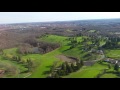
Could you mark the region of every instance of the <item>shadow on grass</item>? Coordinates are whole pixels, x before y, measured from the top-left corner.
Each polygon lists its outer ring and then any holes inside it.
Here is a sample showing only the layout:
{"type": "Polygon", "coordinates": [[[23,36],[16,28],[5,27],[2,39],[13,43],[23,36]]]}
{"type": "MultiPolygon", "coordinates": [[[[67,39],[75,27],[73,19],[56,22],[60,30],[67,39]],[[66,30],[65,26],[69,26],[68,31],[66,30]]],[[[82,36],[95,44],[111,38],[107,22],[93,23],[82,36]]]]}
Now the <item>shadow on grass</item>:
{"type": "MultiPolygon", "coordinates": [[[[48,71],[44,71],[43,74],[43,75],[50,74],[50,70],[46,70],[48,71]]],[[[48,68],[49,68],[49,69],[53,66],[51,65],[45,67],[48,68]]]]}
{"type": "Polygon", "coordinates": [[[45,71],[44,70],[43,75],[50,74],[50,71],[45,71]]]}
{"type": "Polygon", "coordinates": [[[24,73],[28,73],[30,71],[26,70],[19,73],[22,73],[20,74],[24,73]]]}
{"type": "Polygon", "coordinates": [[[118,75],[120,73],[112,71],[108,71],[105,73],[110,74],[110,73],[118,75]]]}
{"type": "Polygon", "coordinates": [[[61,52],[64,52],[70,50],[70,49],[71,48],[67,49],[61,52]]]}

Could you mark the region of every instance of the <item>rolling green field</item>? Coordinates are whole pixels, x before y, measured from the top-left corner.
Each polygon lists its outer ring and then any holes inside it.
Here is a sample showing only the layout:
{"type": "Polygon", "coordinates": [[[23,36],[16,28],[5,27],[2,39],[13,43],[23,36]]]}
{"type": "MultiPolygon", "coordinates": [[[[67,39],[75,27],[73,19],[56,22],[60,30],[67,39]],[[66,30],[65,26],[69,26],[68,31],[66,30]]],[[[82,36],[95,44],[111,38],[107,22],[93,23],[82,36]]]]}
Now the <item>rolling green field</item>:
{"type": "Polygon", "coordinates": [[[117,78],[119,77],[115,74],[109,73],[110,74],[105,74],[100,77],[102,78],[117,78]]]}
{"type": "MultiPolygon", "coordinates": [[[[45,36],[41,37],[43,38],[39,38],[39,40],[52,43],[58,43],[62,45],[58,48],[52,51],[45,54],[32,54],[22,55],[18,53],[18,49],[17,47],[15,48],[6,49],[2,52],[4,52],[3,56],[1,53],[0,58],[0,66],[4,65],[8,66],[4,68],[10,68],[14,67],[14,68],[16,71],[16,73],[12,75],[14,76],[5,75],[4,77],[9,77],[9,78],[13,77],[17,78],[19,77],[24,78],[46,78],[49,74],[50,67],[54,64],[53,63],[57,61],[59,66],[62,62],[57,56],[62,54],[62,55],[75,57],[81,59],[83,58],[88,59],[94,60],[94,58],[95,56],[100,57],[96,55],[89,57],[83,57],[89,53],[87,52],[82,52],[82,44],[81,46],[82,37],[77,37],[77,42],[80,42],[77,46],[71,49],[69,43],[71,42],[67,39],[70,37],[59,36],[55,35],[49,35],[45,36]],[[25,66],[12,60],[13,55],[14,56],[21,56],[22,61],[26,62],[26,60],[30,58],[34,63],[35,63],[36,67],[32,72],[25,72],[27,70],[27,68],[23,67],[25,66]],[[25,73],[19,73],[23,71],[25,73]],[[7,58],[3,57],[6,56],[7,58]]],[[[64,78],[93,78],[98,74],[104,69],[108,67],[107,65],[102,65],[98,63],[96,63],[92,66],[84,66],[79,70],[68,75],[63,77],[64,78]]],[[[120,50],[105,50],[106,56],[113,57],[120,57],[120,50]]],[[[117,77],[116,75],[111,73],[106,73],[108,74],[104,74],[101,78],[112,77],[117,77]]],[[[100,45],[104,45],[105,43],[106,42],[101,42],[100,45]]],[[[90,41],[87,43],[91,43],[90,41]]]]}
{"type": "Polygon", "coordinates": [[[5,58],[4,57],[0,55],[0,69],[6,69],[4,70],[8,69],[13,72],[15,73],[13,75],[9,75],[8,72],[4,77],[10,78],[14,77],[15,78],[27,76],[25,75],[29,73],[24,73],[18,74],[21,72],[23,72],[27,70],[27,68],[25,68],[22,64],[18,64],[18,63],[9,59],[5,58]]]}
{"type": "Polygon", "coordinates": [[[117,50],[105,50],[106,56],[112,58],[119,59],[120,57],[120,50],[119,49],[117,50]]]}
{"type": "Polygon", "coordinates": [[[65,45],[70,41],[65,40],[69,38],[68,37],[55,35],[46,35],[48,36],[43,36],[43,37],[38,40],[40,40],[52,43],[59,43],[63,45],[65,45]]]}
{"type": "MultiPolygon", "coordinates": [[[[39,78],[37,77],[44,78],[49,74],[45,72],[48,72],[50,70],[50,66],[53,65],[54,62],[57,61],[58,61],[58,64],[60,64],[63,62],[58,59],[60,58],[57,58],[57,55],[63,54],[61,52],[69,48],[69,46],[63,46],[59,48],[43,55],[39,54],[35,54],[21,55],[22,61],[25,61],[30,58],[31,60],[38,64],[37,68],[35,69],[29,77],[34,78],[39,78]]],[[[10,48],[12,49],[8,49],[4,50],[4,54],[8,57],[8,61],[7,59],[6,61],[3,57],[2,61],[6,64],[8,63],[12,65],[17,67],[17,69],[18,67],[20,71],[24,71],[22,70],[27,68],[25,68],[19,64],[14,61],[9,60],[11,58],[15,55],[19,55],[17,52],[17,48],[10,48]],[[23,69],[20,69],[21,68],[23,69]]],[[[47,41],[47,42],[50,41],[50,42],[53,41],[55,43],[63,43],[64,45],[68,43],[69,42],[65,40],[67,37],[58,36],[54,35],[50,35],[50,36],[42,38],[42,40],[47,41]]],[[[24,75],[20,75],[19,77],[23,77],[22,76],[24,77],[24,75]]],[[[2,58],[2,55],[1,56],[2,58]]],[[[14,76],[15,78],[15,75],[14,76]]]]}
{"type": "Polygon", "coordinates": [[[45,54],[42,56],[40,58],[41,63],[40,64],[30,77],[34,78],[41,77],[39,78],[44,78],[49,74],[44,74],[50,70],[50,66],[53,65],[54,62],[57,61],[60,63],[62,62],[57,58],[55,57],[60,54],[61,54],[58,49],[55,50],[49,53],[45,54]]]}
{"type": "Polygon", "coordinates": [[[93,78],[98,74],[104,69],[108,67],[105,65],[103,65],[96,63],[92,66],[84,67],[82,67],[79,71],[75,72],[74,72],[62,78],[93,78]]]}

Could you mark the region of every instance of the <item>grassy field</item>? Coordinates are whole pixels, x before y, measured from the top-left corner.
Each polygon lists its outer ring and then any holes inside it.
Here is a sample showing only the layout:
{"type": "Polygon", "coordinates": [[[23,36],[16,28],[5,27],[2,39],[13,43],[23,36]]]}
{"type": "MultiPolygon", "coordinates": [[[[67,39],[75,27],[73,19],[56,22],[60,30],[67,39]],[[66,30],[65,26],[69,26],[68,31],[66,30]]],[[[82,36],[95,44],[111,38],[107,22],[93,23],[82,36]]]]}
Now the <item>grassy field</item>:
{"type": "MultiPolygon", "coordinates": [[[[17,51],[17,48],[13,48],[4,50],[4,55],[0,55],[0,62],[5,65],[12,67],[15,67],[16,69],[17,74],[16,74],[12,76],[6,75],[6,77],[22,77],[22,78],[28,75],[29,78],[46,78],[48,76],[50,68],[56,60],[57,62],[58,60],[58,64],[61,64],[62,62],[57,56],[61,54],[68,56],[72,56],[74,57],[81,58],[85,55],[89,53],[87,52],[82,52],[81,44],[79,44],[75,47],[72,49],[68,49],[71,47],[67,44],[71,42],[67,39],[70,37],[59,36],[55,35],[46,35],[48,36],[44,36],[38,40],[46,41],[44,42],[60,43],[61,45],[61,47],[54,50],[48,53],[42,55],[40,54],[35,54],[21,55],[21,57],[24,62],[28,59],[30,58],[36,65],[37,66],[32,73],[23,73],[19,74],[19,72],[22,72],[26,70],[28,68],[26,68],[21,64],[16,62],[9,59],[10,58],[15,55],[16,56],[20,55],[17,51]],[[6,55],[8,58],[7,59],[2,56],[6,55]]],[[[92,66],[86,67],[81,68],[79,71],[72,73],[71,74],[64,77],[65,78],[93,78],[104,69],[108,67],[105,65],[101,65],[97,63],[92,66]]],[[[109,50],[111,51],[106,51],[108,56],[120,55],[120,51],[119,49],[116,53],[116,50],[109,50]]],[[[81,42],[82,41],[82,37],[77,37],[77,42],[81,42]]],[[[107,77],[107,74],[106,74],[101,77],[107,77]]],[[[101,45],[105,43],[103,42],[101,42],[101,45]]],[[[112,73],[110,77],[114,77],[114,75],[113,76],[112,75],[112,73]]],[[[93,58],[91,57],[90,57],[91,59],[93,58]]],[[[87,58],[86,56],[85,58],[87,58]]]]}
{"type": "MultiPolygon", "coordinates": [[[[105,74],[104,74],[99,78],[120,78],[120,75],[119,77],[117,73],[114,69],[114,65],[112,65],[112,68],[107,70],[105,74]]],[[[120,70],[119,69],[119,71],[120,71],[120,70]]]]}
{"type": "Polygon", "coordinates": [[[68,37],[55,35],[46,35],[48,36],[43,36],[43,37],[38,40],[40,40],[52,43],[59,43],[63,45],[65,45],[70,41],[65,40],[69,38],[68,37]]]}
{"type": "Polygon", "coordinates": [[[97,63],[92,66],[84,67],[83,67],[78,71],[70,74],[64,77],[65,78],[93,78],[98,74],[104,69],[108,67],[106,65],[102,65],[97,63]]]}
{"type": "Polygon", "coordinates": [[[100,46],[102,46],[107,42],[104,41],[100,41],[100,46]]]}
{"type": "Polygon", "coordinates": [[[117,78],[119,77],[115,74],[109,73],[110,74],[105,74],[100,77],[102,78],[117,78]]]}
{"type": "Polygon", "coordinates": [[[61,62],[56,56],[60,54],[61,54],[58,49],[55,50],[49,53],[45,54],[42,56],[40,58],[41,63],[40,64],[30,77],[34,78],[41,77],[39,78],[44,78],[49,74],[47,73],[50,69],[50,66],[53,65],[54,62],[57,61],[59,62],[57,63],[61,63],[61,62]]]}
{"type": "MultiPolygon", "coordinates": [[[[40,78],[44,77],[44,78],[49,74],[45,72],[48,72],[50,70],[50,66],[53,65],[54,62],[57,61],[58,61],[59,65],[60,64],[63,62],[58,59],[60,58],[57,58],[57,55],[61,54],[61,52],[69,48],[69,46],[63,46],[59,48],[43,55],[37,54],[31,54],[25,55],[21,55],[22,61],[25,61],[30,58],[35,64],[36,62],[38,66],[36,68],[32,73],[33,74],[29,77],[35,78],[40,77],[40,78]]],[[[10,67],[14,67],[16,68],[16,72],[20,71],[21,72],[25,71],[28,68],[25,68],[22,64],[18,63],[15,61],[11,60],[14,55],[16,56],[20,55],[17,52],[17,48],[9,48],[11,49],[6,49],[2,52],[4,52],[4,55],[0,55],[0,62],[2,62],[2,65],[6,65],[10,67]],[[7,57],[8,58],[3,58],[3,56],[7,57]]],[[[65,43],[66,45],[68,41],[64,40],[68,37],[57,36],[55,35],[50,35],[50,36],[42,38],[42,40],[49,42],[53,41],[55,43],[61,43],[65,45],[65,43]],[[63,42],[64,41],[66,42],[63,42]]],[[[18,74],[15,74],[11,76],[7,75],[7,77],[26,77],[24,76],[28,74],[29,73],[24,73],[20,74],[16,73],[18,74]]]]}
{"type": "Polygon", "coordinates": [[[21,64],[20,63],[18,64],[17,62],[7,59],[6,59],[2,56],[0,54],[0,69],[3,69],[8,70],[8,69],[12,72],[13,72],[15,73],[11,75],[7,74],[3,77],[13,78],[11,77],[18,78],[18,74],[20,78],[21,77],[23,76],[24,78],[25,74],[26,73],[22,73],[19,75],[20,72],[23,72],[27,70],[27,68],[26,68],[21,64]]]}
{"type": "Polygon", "coordinates": [[[93,32],[92,33],[96,31],[97,30],[89,30],[89,32],[93,32]]]}
{"type": "Polygon", "coordinates": [[[5,53],[3,54],[10,55],[18,55],[17,50],[19,49],[17,48],[13,48],[9,49],[5,49],[3,52],[5,53]]]}
{"type": "MultiPolygon", "coordinates": [[[[34,78],[38,77],[43,78],[47,76],[48,74],[46,73],[50,70],[50,66],[56,61],[58,61],[59,65],[60,64],[63,62],[59,60],[61,59],[56,58],[58,57],[56,56],[62,54],[65,50],[69,49],[69,46],[66,45],[70,42],[66,40],[68,37],[59,36],[55,35],[51,35],[47,37],[43,37],[42,40],[47,41],[51,41],[55,43],[57,42],[58,44],[59,42],[62,43],[62,46],[59,48],[53,51],[43,55],[40,57],[41,64],[40,65],[30,77],[34,78]]],[[[80,39],[79,37],[78,39],[80,39]]]]}
{"type": "Polygon", "coordinates": [[[118,59],[120,58],[120,50],[119,49],[117,50],[105,50],[105,55],[108,57],[118,59]]]}

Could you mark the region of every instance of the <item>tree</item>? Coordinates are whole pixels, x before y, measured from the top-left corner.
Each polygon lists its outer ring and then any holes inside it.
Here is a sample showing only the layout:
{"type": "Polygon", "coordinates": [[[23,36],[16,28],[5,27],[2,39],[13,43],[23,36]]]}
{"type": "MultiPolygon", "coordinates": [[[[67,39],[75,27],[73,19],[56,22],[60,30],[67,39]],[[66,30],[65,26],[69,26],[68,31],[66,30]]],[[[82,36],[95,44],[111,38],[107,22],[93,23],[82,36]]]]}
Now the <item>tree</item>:
{"type": "Polygon", "coordinates": [[[34,63],[30,60],[32,59],[27,59],[27,65],[28,71],[31,71],[33,64],[34,63]]]}
{"type": "Polygon", "coordinates": [[[61,67],[62,70],[66,71],[66,66],[64,62],[61,67]]]}
{"type": "Polygon", "coordinates": [[[54,78],[59,78],[61,77],[57,74],[59,73],[55,73],[54,78]]]}
{"type": "Polygon", "coordinates": [[[76,62],[76,69],[78,70],[82,67],[83,63],[83,61],[78,59],[76,62]]]}
{"type": "Polygon", "coordinates": [[[68,62],[65,62],[66,66],[66,72],[69,73],[73,72],[72,68],[69,66],[68,62]]]}
{"type": "Polygon", "coordinates": [[[115,69],[118,73],[119,69],[119,65],[116,63],[114,67],[114,71],[115,69]]]}
{"type": "Polygon", "coordinates": [[[79,62],[76,62],[76,69],[79,70],[81,66],[79,62]]]}
{"type": "Polygon", "coordinates": [[[57,63],[58,62],[54,62],[50,69],[50,73],[52,74],[56,67],[57,63]]]}
{"type": "Polygon", "coordinates": [[[84,64],[83,60],[80,60],[80,66],[82,67],[84,64]]]}
{"type": "Polygon", "coordinates": [[[18,55],[17,61],[20,62],[21,61],[21,57],[19,56],[18,55]]]}
{"type": "Polygon", "coordinates": [[[75,67],[73,63],[71,63],[71,67],[73,71],[75,71],[75,67]]]}
{"type": "Polygon", "coordinates": [[[60,70],[60,74],[61,76],[69,74],[68,73],[68,72],[63,70],[60,70]]]}
{"type": "Polygon", "coordinates": [[[12,57],[13,60],[17,60],[17,57],[15,56],[12,57]]]}
{"type": "Polygon", "coordinates": [[[60,77],[62,74],[61,75],[61,70],[58,70],[57,73],[60,77]]]}
{"type": "Polygon", "coordinates": [[[4,54],[3,49],[0,49],[0,54],[4,55],[2,54],[4,54]]]}
{"type": "Polygon", "coordinates": [[[111,69],[111,65],[109,63],[108,65],[108,69],[111,69]]]}

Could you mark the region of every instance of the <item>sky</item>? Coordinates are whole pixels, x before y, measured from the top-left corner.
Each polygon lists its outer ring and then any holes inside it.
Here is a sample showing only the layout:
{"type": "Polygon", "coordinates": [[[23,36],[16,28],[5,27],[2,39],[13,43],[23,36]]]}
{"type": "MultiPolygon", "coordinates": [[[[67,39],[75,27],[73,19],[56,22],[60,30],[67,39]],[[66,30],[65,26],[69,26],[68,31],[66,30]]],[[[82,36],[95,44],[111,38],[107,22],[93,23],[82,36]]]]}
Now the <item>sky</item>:
{"type": "Polygon", "coordinates": [[[55,21],[63,21],[76,20],[80,20],[95,19],[103,19],[116,18],[120,18],[120,12],[0,12],[0,24],[14,23],[18,23],[31,22],[40,22],[55,21]]]}

